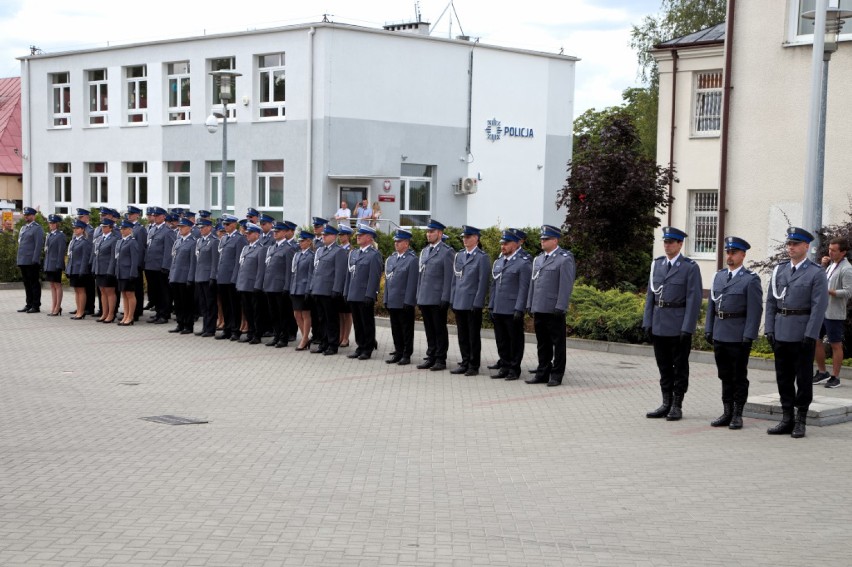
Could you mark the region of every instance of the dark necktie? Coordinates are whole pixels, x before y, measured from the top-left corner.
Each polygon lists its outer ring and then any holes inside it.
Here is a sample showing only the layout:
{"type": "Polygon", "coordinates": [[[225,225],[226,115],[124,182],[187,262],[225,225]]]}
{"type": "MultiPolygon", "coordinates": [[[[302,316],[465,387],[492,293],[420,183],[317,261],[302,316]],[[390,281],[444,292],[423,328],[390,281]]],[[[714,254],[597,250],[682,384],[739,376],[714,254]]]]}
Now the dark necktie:
{"type": "Polygon", "coordinates": [[[727,281],[730,282],[732,278],[732,272],[729,271],[727,277],[727,281]]]}
{"type": "Polygon", "coordinates": [[[792,267],[791,275],[794,275],[796,272],[797,267],[793,266],[795,267],[792,267]]]}

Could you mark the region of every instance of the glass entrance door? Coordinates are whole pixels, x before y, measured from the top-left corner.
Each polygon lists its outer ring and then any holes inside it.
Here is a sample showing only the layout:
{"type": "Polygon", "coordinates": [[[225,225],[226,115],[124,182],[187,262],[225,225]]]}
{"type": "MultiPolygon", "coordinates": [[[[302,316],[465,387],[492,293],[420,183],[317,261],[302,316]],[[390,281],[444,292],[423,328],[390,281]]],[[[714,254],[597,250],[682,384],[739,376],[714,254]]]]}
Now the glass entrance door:
{"type": "MultiPolygon", "coordinates": [[[[350,209],[352,219],[356,216],[355,212],[358,206],[364,199],[368,199],[368,186],[339,186],[339,192],[340,202],[345,202],[348,208],[350,209]]],[[[349,223],[355,227],[356,223],[354,220],[349,223]]]]}

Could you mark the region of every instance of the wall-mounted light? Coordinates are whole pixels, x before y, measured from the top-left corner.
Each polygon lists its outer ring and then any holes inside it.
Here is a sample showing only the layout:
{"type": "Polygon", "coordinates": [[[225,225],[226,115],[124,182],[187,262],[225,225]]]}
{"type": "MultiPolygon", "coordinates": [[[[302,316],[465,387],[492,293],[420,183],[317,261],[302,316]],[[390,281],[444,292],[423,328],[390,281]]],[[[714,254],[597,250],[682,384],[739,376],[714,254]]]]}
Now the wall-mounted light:
{"type": "Polygon", "coordinates": [[[408,156],[406,155],[401,155],[401,159],[402,161],[406,161],[408,158],[408,156]]]}

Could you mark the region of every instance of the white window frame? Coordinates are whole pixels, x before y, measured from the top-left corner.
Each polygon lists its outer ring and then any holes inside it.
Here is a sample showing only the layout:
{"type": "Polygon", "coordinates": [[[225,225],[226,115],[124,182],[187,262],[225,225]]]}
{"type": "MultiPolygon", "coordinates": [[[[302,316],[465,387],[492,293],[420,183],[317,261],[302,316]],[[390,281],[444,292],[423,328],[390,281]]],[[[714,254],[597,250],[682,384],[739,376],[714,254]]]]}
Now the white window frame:
{"type": "MultiPolygon", "coordinates": [[[[210,82],[211,104],[212,114],[219,116],[224,116],[223,108],[219,94],[220,88],[220,81],[216,76],[208,75],[210,82]]],[[[208,68],[210,72],[221,70],[225,70],[236,71],[236,58],[232,56],[228,57],[212,58],[208,60],[208,68]],[[217,65],[217,63],[226,63],[226,65],[217,65]]],[[[229,122],[236,122],[236,111],[237,107],[235,98],[233,101],[227,104],[227,117],[229,122]]],[[[231,88],[235,97],[236,93],[235,82],[236,78],[231,78],[231,88]]]]}
{"type": "Polygon", "coordinates": [[[189,208],[191,200],[191,180],[190,176],[191,166],[189,161],[172,161],[166,163],[168,195],[168,208],[178,207],[189,208]],[[186,200],[180,200],[180,194],[182,189],[186,189],[186,200]],[[186,170],[183,170],[183,164],[186,164],[186,170]]]}
{"type": "Polygon", "coordinates": [[[148,173],[147,162],[124,162],[127,192],[127,204],[143,208],[147,206],[149,200],[148,173]],[[135,164],[141,164],[143,171],[132,171],[135,164]],[[145,200],[141,198],[141,186],[144,183],[145,200]]]}
{"type": "Polygon", "coordinates": [[[723,70],[710,70],[693,73],[692,122],[692,137],[698,138],[707,137],[719,137],[721,132],[723,80],[723,70]],[[707,128],[708,125],[719,127],[714,129],[707,128]]]}
{"type": "Polygon", "coordinates": [[[258,74],[258,104],[259,120],[284,120],[286,117],[286,89],[285,52],[262,54],[257,56],[258,74]],[[275,100],[275,80],[278,72],[283,79],[285,91],[284,100],[275,100]],[[277,55],[277,64],[273,65],[263,66],[263,58],[275,58],[277,55]],[[265,93],[263,87],[265,77],[269,83],[265,93]],[[266,113],[270,114],[265,116],[266,113]]]}
{"type": "Polygon", "coordinates": [[[108,70],[104,68],[102,69],[94,69],[86,71],[87,80],[88,108],[88,123],[89,127],[108,127],[108,70]],[[103,73],[102,78],[93,78],[98,73],[103,73]]]}
{"type": "Polygon", "coordinates": [[[719,205],[719,193],[718,189],[688,190],[688,212],[689,222],[688,227],[690,256],[696,259],[715,259],[717,254],[719,221],[718,203],[719,205]]]}
{"type": "Polygon", "coordinates": [[[107,205],[109,200],[108,181],[108,166],[107,162],[88,162],[86,167],[88,178],[89,195],[90,205],[95,206],[107,205]]]}
{"type": "Polygon", "coordinates": [[[284,178],[284,160],[259,160],[255,162],[255,172],[256,180],[255,184],[257,197],[258,209],[265,211],[283,212],[284,206],[285,183],[284,178]],[[270,206],[272,191],[272,187],[276,180],[280,180],[281,192],[281,205],[270,206]],[[263,164],[268,164],[271,166],[277,165],[279,162],[282,168],[278,170],[261,171],[263,164]]]}
{"type": "Polygon", "coordinates": [[[71,209],[72,199],[72,187],[71,164],[66,162],[61,163],[50,163],[53,191],[53,206],[55,214],[68,214],[71,209]]]}
{"type": "Polygon", "coordinates": [[[52,119],[52,128],[57,129],[65,129],[71,127],[71,97],[70,72],[50,73],[51,91],[52,96],[51,99],[52,109],[51,113],[52,119]]]}
{"type": "Polygon", "coordinates": [[[167,83],[166,99],[168,106],[167,122],[171,124],[184,124],[191,122],[191,100],[182,101],[183,88],[186,84],[187,96],[191,97],[190,61],[181,61],[166,63],[167,83]],[[176,105],[172,105],[171,94],[173,91],[177,93],[176,105]],[[185,70],[175,70],[180,66],[185,66],[185,70]]]}
{"type": "MultiPolygon", "coordinates": [[[[799,26],[802,13],[814,9],[815,4],[814,0],[788,0],[787,19],[787,41],[786,45],[791,46],[813,44],[813,33],[799,34],[799,26]],[[805,1],[808,1],[808,6],[803,5],[805,1]]],[[[852,41],[852,20],[846,20],[844,27],[845,31],[838,36],[838,41],[852,41]]],[[[838,7],[838,0],[828,0],[828,7],[838,7]]],[[[841,7],[844,9],[852,9],[844,3],[841,7]]]]}
{"type": "Polygon", "coordinates": [[[126,90],[126,121],[128,126],[143,126],[148,124],[147,99],[148,84],[147,65],[144,64],[140,65],[133,65],[125,67],[124,71],[126,90]],[[140,76],[131,76],[130,74],[133,70],[141,68],[143,74],[140,76]],[[141,95],[144,90],[144,96],[141,95]]]}
{"type": "MultiPolygon", "coordinates": [[[[422,176],[412,176],[400,175],[400,210],[399,214],[400,220],[400,225],[409,227],[418,226],[425,226],[425,223],[421,225],[406,224],[404,221],[404,216],[424,216],[428,219],[431,215],[431,208],[434,198],[433,187],[434,189],[434,181],[433,177],[422,176]],[[413,209],[409,207],[411,202],[410,193],[410,188],[411,182],[422,182],[428,184],[429,205],[429,209],[424,210],[418,209],[413,209]]],[[[424,163],[424,167],[429,167],[432,174],[434,177],[434,165],[426,166],[424,163]]]]}
{"type": "MultiPolygon", "coordinates": [[[[230,203],[226,208],[222,209],[222,184],[221,161],[208,162],[208,181],[210,189],[210,210],[227,211],[235,211],[234,203],[230,203]],[[214,167],[219,169],[214,171],[214,167]]],[[[235,187],[235,161],[229,160],[227,164],[228,171],[226,177],[225,184],[230,186],[234,195],[235,187]]]]}

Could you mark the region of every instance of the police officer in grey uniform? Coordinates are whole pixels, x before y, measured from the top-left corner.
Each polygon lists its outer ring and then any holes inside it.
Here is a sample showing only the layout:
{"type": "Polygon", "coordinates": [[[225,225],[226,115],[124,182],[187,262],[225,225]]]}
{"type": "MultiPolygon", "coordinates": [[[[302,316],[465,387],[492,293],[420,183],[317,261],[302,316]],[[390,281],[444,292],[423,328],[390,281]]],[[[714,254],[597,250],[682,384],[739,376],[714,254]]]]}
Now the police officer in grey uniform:
{"type": "Polygon", "coordinates": [[[688,387],[689,368],[688,359],[691,350],[692,340],[702,300],[702,284],[700,270],[694,261],[682,255],[681,251],[686,233],[674,227],[663,227],[663,238],[665,255],[657,258],[652,262],[642,326],[652,337],[656,361],[661,377],[662,405],[645,415],[650,418],[665,418],[671,422],[682,418],[682,402],[688,387]]]}
{"type": "Polygon", "coordinates": [[[265,346],[280,348],[287,347],[289,337],[285,324],[285,311],[289,310],[292,317],[292,306],[285,305],[285,298],[290,299],[286,292],[291,274],[291,266],[293,249],[285,238],[285,234],[288,229],[286,223],[278,222],[272,226],[273,242],[265,247],[265,267],[263,283],[263,290],[266,296],[273,334],[272,340],[265,346]]]}
{"type": "MultiPolygon", "coordinates": [[[[86,298],[85,311],[85,315],[92,315],[96,313],[95,308],[95,299],[98,292],[94,277],[89,277],[85,283],[86,298]]],[[[95,236],[96,228],[91,225],[91,213],[88,209],[76,208],[76,215],[77,219],[85,223],[84,231],[90,243],[93,243],[95,236]]],[[[76,311],[71,314],[80,315],[76,311]]]]}
{"type": "Polygon", "coordinates": [[[193,285],[196,267],[196,241],[192,233],[195,224],[188,218],[184,217],[179,220],[178,224],[179,234],[174,243],[171,251],[172,261],[169,276],[170,291],[174,301],[176,327],[170,330],[169,333],[189,334],[193,333],[195,304],[193,285]]]}
{"type": "MultiPolygon", "coordinates": [[[[517,256],[528,261],[531,265],[532,261],[532,255],[524,248],[527,238],[526,232],[519,228],[508,227],[504,232],[512,234],[517,239],[518,243],[517,256]]],[[[507,365],[507,361],[503,361],[501,357],[496,362],[487,366],[488,370],[497,370],[499,371],[507,365]]],[[[524,307],[526,303],[526,295],[528,288],[523,297],[524,307]]],[[[500,377],[492,374],[492,378],[498,378],[500,377]]],[[[529,371],[535,372],[534,368],[529,371]]],[[[500,351],[498,346],[498,356],[500,351]]]]}
{"type": "Polygon", "coordinates": [[[17,312],[36,313],[40,312],[41,298],[41,285],[39,279],[39,272],[44,241],[44,228],[35,221],[36,210],[31,207],[24,207],[23,214],[25,221],[18,234],[18,243],[16,263],[21,272],[25,291],[26,305],[17,312]]]}
{"type": "Polygon", "coordinates": [[[527,303],[527,309],[533,316],[537,345],[538,365],[533,377],[524,382],[531,384],[546,383],[548,387],[560,386],[564,376],[566,364],[566,324],[565,317],[570,301],[576,274],[575,260],[572,253],[559,247],[558,242],[562,235],[560,228],[550,225],[543,225],[540,236],[542,251],[532,263],[527,303]]]}
{"type": "Polygon", "coordinates": [[[287,272],[287,277],[284,292],[283,303],[284,335],[288,342],[295,341],[299,330],[295,316],[290,289],[290,279],[292,275],[291,267],[293,258],[300,250],[300,246],[294,235],[297,225],[294,221],[284,220],[283,223],[285,225],[284,236],[285,242],[288,247],[286,260],[287,272]]]}
{"type": "Polygon", "coordinates": [[[110,323],[114,322],[116,311],[116,296],[117,280],[113,273],[114,253],[115,245],[118,239],[113,233],[115,223],[108,209],[102,213],[102,220],[95,233],[98,235],[94,238],[91,262],[91,270],[97,286],[101,314],[97,320],[99,322],[110,323]]]}
{"type": "MultiPolygon", "coordinates": [[[[136,241],[144,259],[145,251],[147,245],[147,231],[145,227],[139,220],[142,210],[132,205],[127,207],[125,218],[133,223],[131,235],[136,241]]],[[[136,298],[136,305],[133,319],[137,322],[143,313],[144,301],[143,271],[143,266],[139,266],[139,273],[135,288],[133,292],[136,298]]]]}
{"type": "Polygon", "coordinates": [[[339,229],[327,224],[323,230],[323,246],[315,251],[314,262],[314,269],[311,281],[311,292],[312,298],[318,305],[321,321],[319,326],[314,326],[315,339],[319,333],[319,344],[310,351],[316,353],[322,352],[325,356],[337,354],[339,346],[339,336],[340,332],[338,303],[343,294],[347,273],[347,255],[336,242],[339,229]]]}
{"type": "Polygon", "coordinates": [[[62,300],[63,292],[61,276],[65,266],[66,237],[59,226],[63,219],[60,215],[52,214],[48,216],[50,232],[46,236],[44,246],[44,277],[50,284],[52,303],[51,311],[47,316],[60,316],[62,311],[62,300]]]}
{"type": "Polygon", "coordinates": [[[168,280],[168,276],[172,258],[171,251],[177,234],[166,225],[166,211],[160,207],[153,207],[154,224],[148,226],[144,267],[149,289],[149,294],[154,304],[155,313],[148,321],[157,324],[164,324],[168,322],[171,312],[171,299],[168,280]]]}
{"type": "Polygon", "coordinates": [[[729,235],[725,240],[726,262],[727,268],[721,270],[714,276],[705,322],[705,338],[713,347],[719,378],[722,383],[723,414],[710,424],[714,427],[728,426],[731,430],[743,428],[742,414],[748,395],[749,382],[747,378],[749,356],[753,340],[757,338],[763,310],[762,288],[759,276],[744,267],[743,262],[750,243],[740,238],[729,235]]]}
{"type": "Polygon", "coordinates": [[[481,349],[481,336],[482,310],[485,305],[490,279],[490,257],[479,247],[480,229],[465,224],[462,228],[462,238],[464,247],[455,254],[453,262],[453,275],[451,290],[451,303],[455,316],[457,327],[457,338],[462,360],[456,368],[451,370],[451,374],[463,374],[467,376],[476,376],[479,372],[481,349]]]}
{"type": "Polygon", "coordinates": [[[491,270],[491,291],[489,305],[489,310],[493,321],[495,338],[499,355],[499,371],[490,377],[496,379],[517,380],[520,376],[524,350],[524,315],[532,271],[530,258],[520,247],[520,238],[513,232],[508,230],[503,232],[501,240],[501,256],[496,259],[491,270]]]}
{"type": "Polygon", "coordinates": [[[273,226],[276,222],[275,218],[263,212],[259,217],[259,223],[258,223],[262,230],[261,236],[259,240],[259,244],[265,247],[273,243],[274,237],[272,230],[273,226]]]}
{"type": "Polygon", "coordinates": [[[218,267],[219,255],[218,246],[219,242],[212,233],[213,229],[212,220],[208,217],[202,217],[197,220],[196,225],[199,230],[199,236],[196,240],[195,247],[195,272],[193,276],[195,301],[202,324],[202,330],[195,334],[205,338],[216,336],[215,335],[218,310],[216,298],[216,271],[218,267]]]}
{"type": "Polygon", "coordinates": [[[344,296],[351,308],[357,349],[347,357],[362,360],[370,360],[373,350],[377,349],[375,318],[375,304],[378,294],[382,271],[382,256],[373,245],[377,232],[367,225],[359,225],[356,240],[358,247],[348,255],[348,276],[346,280],[344,296]]]}
{"type": "Polygon", "coordinates": [[[431,218],[426,228],[428,245],[421,252],[419,259],[419,272],[417,300],[423,319],[427,343],[426,359],[416,368],[437,371],[446,370],[446,360],[449,343],[447,324],[447,314],[450,303],[452,287],[454,250],[442,240],[446,226],[431,218]]]}
{"type": "MultiPolygon", "coordinates": [[[[260,245],[259,241],[262,230],[258,225],[248,222],[246,226],[246,237],[247,244],[241,251],[236,270],[236,289],[240,295],[242,311],[245,317],[247,325],[246,336],[236,339],[232,336],[231,340],[236,340],[253,345],[261,343],[257,325],[257,303],[255,294],[259,265],[265,263],[265,249],[260,245]]],[[[235,335],[239,337],[239,332],[235,335]]]]}
{"type": "Polygon", "coordinates": [[[389,313],[394,350],[390,358],[384,361],[389,364],[408,365],[413,352],[414,328],[415,317],[414,308],[417,302],[418,264],[417,256],[410,247],[411,233],[399,228],[394,234],[394,245],[396,252],[388,257],[385,263],[385,283],[383,301],[389,313]]]}
{"type": "Polygon", "coordinates": [[[828,283],[822,268],[807,258],[808,246],[814,239],[812,234],[800,227],[789,227],[787,231],[786,250],[791,260],[779,263],[773,271],[766,300],[764,332],[774,350],[775,360],[776,380],[782,407],[782,419],[776,426],[768,429],[767,433],[772,435],[789,434],[794,438],[805,437],[807,412],[813,397],[813,387],[811,373],[814,356],[815,344],[819,337],[828,301],[828,283]],[[794,407],[797,411],[794,419],[794,407]]]}
{"type": "MultiPolygon", "coordinates": [[[[311,344],[318,345],[323,344],[324,330],[323,314],[318,301],[313,300],[308,302],[309,307],[310,305],[312,327],[311,332],[311,344]]],[[[315,252],[324,246],[323,233],[325,227],[329,221],[321,217],[312,217],[312,225],[314,236],[312,242],[312,248],[315,252]]],[[[317,345],[310,352],[322,352],[317,345]]],[[[316,260],[316,253],[313,258],[316,260]]]]}
{"type": "Polygon", "coordinates": [[[217,286],[222,306],[224,321],[223,333],[216,336],[217,340],[231,339],[235,336],[237,341],[241,333],[242,312],[240,299],[236,289],[236,270],[241,253],[246,244],[246,239],[237,229],[238,220],[235,216],[226,214],[222,216],[221,221],[226,233],[218,244],[219,260],[216,272],[217,286]]]}

